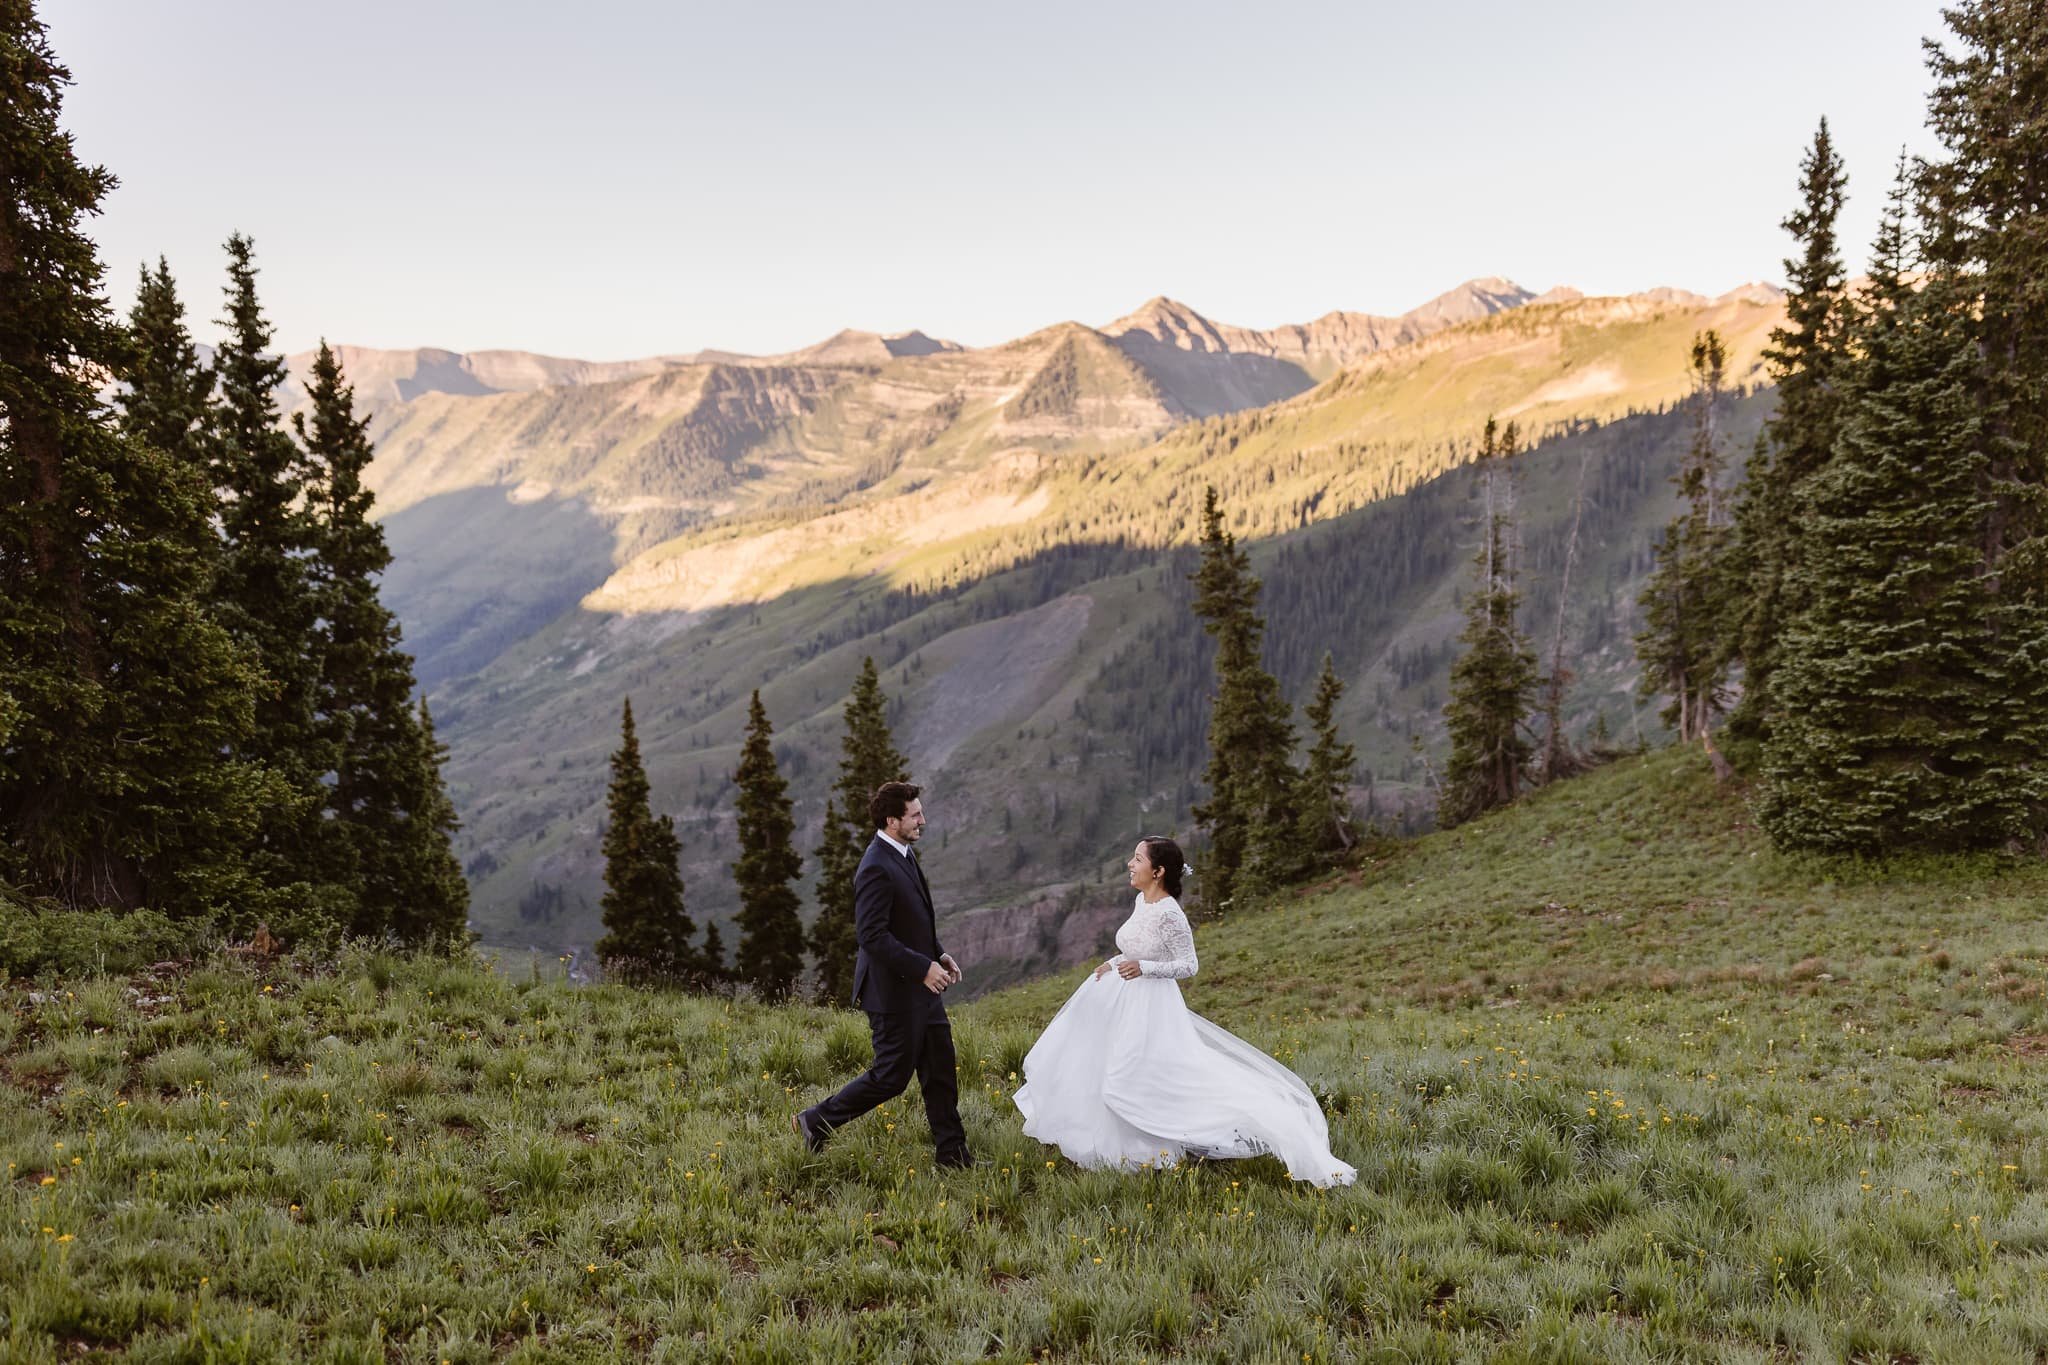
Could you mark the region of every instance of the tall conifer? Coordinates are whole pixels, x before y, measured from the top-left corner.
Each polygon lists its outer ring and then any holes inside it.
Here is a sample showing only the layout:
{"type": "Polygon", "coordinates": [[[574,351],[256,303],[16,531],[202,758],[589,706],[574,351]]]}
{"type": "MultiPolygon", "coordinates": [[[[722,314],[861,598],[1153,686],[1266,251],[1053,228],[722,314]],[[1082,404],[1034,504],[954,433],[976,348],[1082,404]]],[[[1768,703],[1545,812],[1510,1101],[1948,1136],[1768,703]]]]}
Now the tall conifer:
{"type": "Polygon", "coordinates": [[[1742,695],[1729,720],[1732,731],[1750,738],[1768,734],[1773,706],[1770,681],[1777,664],[1779,634],[1802,607],[1803,577],[1799,568],[1801,492],[1830,459],[1840,427],[1840,374],[1848,316],[1845,273],[1836,228],[1848,180],[1824,117],[1800,166],[1801,205],[1782,222],[1799,250],[1784,261],[1788,281],[1785,323],[1774,329],[1765,355],[1775,380],[1776,408],[1750,455],[1738,501],[1728,563],[1732,611],[1724,647],[1743,666],[1742,695]]]}
{"type": "Polygon", "coordinates": [[[1355,746],[1341,740],[1336,725],[1336,710],[1345,689],[1334,667],[1333,655],[1325,651],[1314,698],[1303,714],[1315,739],[1303,767],[1297,801],[1297,840],[1305,859],[1314,862],[1324,861],[1350,848],[1355,839],[1349,789],[1356,762],[1355,746]]]}
{"type": "Polygon", "coordinates": [[[819,1001],[828,1004],[846,1004],[850,1001],[856,955],[853,897],[853,878],[873,832],[867,817],[869,796],[887,781],[909,781],[906,759],[896,750],[887,721],[887,703],[873,658],[866,657],[847,702],[839,774],[828,802],[818,851],[817,911],[809,937],[817,968],[819,1001]]]}
{"type": "Polygon", "coordinates": [[[412,658],[400,648],[400,624],[379,598],[378,578],[392,560],[381,527],[369,518],[374,498],[361,479],[374,451],[334,352],[322,341],[311,370],[308,411],[294,414],[292,422],[307,461],[309,532],[315,553],[307,564],[317,590],[320,624],[314,643],[318,653],[317,728],[334,765],[333,779],[324,785],[326,874],[355,891],[352,930],[356,934],[443,937],[464,924],[467,899],[435,875],[430,889],[413,884],[426,868],[443,869],[453,861],[448,830],[421,815],[447,805],[438,766],[423,760],[431,745],[414,710],[412,658]]]}
{"type": "Polygon", "coordinates": [[[129,373],[133,358],[101,292],[102,266],[80,220],[96,212],[115,181],[104,169],[81,164],[58,121],[68,72],[57,62],[30,5],[0,4],[0,699],[0,876],[73,904],[152,905],[186,915],[250,916],[275,908],[245,860],[251,825],[276,790],[261,770],[229,756],[251,727],[258,678],[205,605],[212,555],[209,491],[204,477],[170,453],[118,430],[99,392],[108,379],[129,373]]]}
{"type": "Polygon", "coordinates": [[[1886,852],[1913,847],[1951,849],[1994,845],[2026,833],[2048,778],[2006,734],[2016,661],[1998,646],[1991,629],[1996,603],[1982,560],[1988,433],[1976,391],[1978,353],[1970,333],[1972,301],[1939,275],[1917,293],[1910,283],[1903,169],[1876,241],[1868,300],[1858,311],[1839,439],[1831,462],[1812,480],[1805,517],[1807,602],[1786,633],[1777,683],[1780,709],[1765,749],[1762,823],[1779,845],[1835,852],[1886,852]]]}
{"type": "Polygon", "coordinates": [[[828,1005],[850,1003],[857,946],[852,915],[852,883],[862,849],[847,821],[840,817],[836,796],[828,796],[814,859],[819,870],[815,888],[816,912],[806,940],[815,964],[816,1002],[828,1005]]]}
{"type": "MultiPolygon", "coordinates": [[[[1924,219],[1928,273],[1963,300],[1962,317],[1979,356],[1971,394],[1984,419],[1985,466],[1980,489],[1990,506],[1979,538],[1993,602],[1990,628],[2004,668],[2006,706],[1996,724],[2000,746],[2033,771],[2048,769],[2048,287],[2048,45],[2048,8],[2034,0],[1965,0],[1943,11],[1953,43],[1925,42],[1932,86],[1928,120],[1945,153],[1920,164],[1915,184],[1924,219]]],[[[2048,807],[2037,803],[2026,836],[2037,840],[2048,828],[2048,807]]]]}
{"type": "Polygon", "coordinates": [[[1533,749],[1524,730],[1537,680],[1536,657],[1516,618],[1519,605],[1514,464],[1519,438],[1513,422],[1502,429],[1489,417],[1478,458],[1483,506],[1481,541],[1473,561],[1477,581],[1467,600],[1467,623],[1459,638],[1466,648],[1453,665],[1445,713],[1451,746],[1438,813],[1440,823],[1448,828],[1515,800],[1527,779],[1533,749]]]}
{"type": "Polygon", "coordinates": [[[309,459],[281,424],[274,393],[286,370],[282,358],[271,353],[272,330],[257,299],[253,244],[238,233],[226,243],[230,259],[225,340],[215,359],[218,387],[212,444],[226,545],[214,595],[225,620],[240,641],[254,651],[267,677],[246,755],[282,775],[291,793],[268,811],[253,861],[270,881],[301,884],[308,911],[297,930],[317,934],[344,931],[357,917],[351,878],[320,813],[339,751],[319,723],[321,599],[309,459]]]}
{"type": "Polygon", "coordinates": [[[622,705],[621,746],[612,756],[607,808],[607,827],[603,843],[605,892],[599,908],[606,931],[594,947],[607,973],[625,981],[642,984],[675,984],[690,980],[698,964],[691,940],[696,929],[684,906],[684,889],[679,866],[680,848],[671,816],[652,813],[649,781],[643,767],[629,699],[622,705]]]}
{"type": "Polygon", "coordinates": [[[452,844],[460,823],[443,778],[448,750],[437,738],[427,701],[418,701],[416,723],[410,730],[411,760],[396,773],[391,786],[403,796],[405,821],[403,835],[395,841],[391,872],[392,884],[404,890],[394,906],[388,929],[402,943],[425,946],[460,947],[468,937],[469,886],[452,844]]]}
{"type": "Polygon", "coordinates": [[[1260,656],[1264,622],[1257,609],[1261,583],[1250,571],[1249,557],[1226,527],[1215,488],[1206,488],[1202,519],[1201,561],[1192,577],[1196,587],[1194,609],[1204,629],[1216,642],[1214,696],[1208,737],[1209,755],[1204,774],[1209,796],[1193,810],[1209,834],[1210,850],[1202,891],[1209,912],[1222,913],[1242,901],[1254,899],[1302,870],[1292,805],[1301,779],[1290,762],[1295,741],[1290,708],[1260,656]]]}
{"type": "Polygon", "coordinates": [[[128,436],[169,456],[208,481],[214,468],[209,439],[209,417],[216,378],[201,358],[185,322],[185,310],[166,262],[161,257],[154,272],[143,266],[129,324],[130,354],[118,400],[122,429],[128,436]]]}
{"type": "Polygon", "coordinates": [[[786,782],[779,772],[772,745],[773,730],[757,689],[751,697],[747,732],[734,781],[737,787],[737,833],[740,855],[732,867],[741,905],[738,917],[741,934],[735,974],[765,1000],[781,1001],[793,993],[803,969],[803,929],[799,913],[800,898],[793,884],[801,864],[793,848],[794,822],[786,782]]]}

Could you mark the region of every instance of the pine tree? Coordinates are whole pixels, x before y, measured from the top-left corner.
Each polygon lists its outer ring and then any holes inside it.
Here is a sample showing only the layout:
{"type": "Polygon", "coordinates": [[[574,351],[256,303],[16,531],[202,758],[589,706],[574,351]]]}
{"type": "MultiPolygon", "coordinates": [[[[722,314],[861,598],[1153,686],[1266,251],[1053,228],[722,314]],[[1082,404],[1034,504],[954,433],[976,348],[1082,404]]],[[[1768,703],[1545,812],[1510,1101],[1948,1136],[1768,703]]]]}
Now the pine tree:
{"type": "Polygon", "coordinates": [[[219,915],[228,929],[277,908],[245,858],[254,822],[279,791],[263,772],[232,755],[252,727],[258,675],[205,605],[213,557],[210,492],[201,472],[116,425],[99,392],[108,377],[138,375],[137,359],[102,296],[102,266],[81,225],[115,184],[105,169],[81,164],[59,123],[66,72],[29,5],[0,4],[0,714],[0,878],[75,905],[154,906],[185,916],[219,915]]]}
{"type": "Polygon", "coordinates": [[[400,648],[400,625],[380,600],[378,578],[392,560],[381,527],[369,518],[374,497],[361,480],[374,451],[334,352],[322,341],[312,368],[308,412],[295,413],[291,423],[303,449],[308,473],[307,506],[315,555],[307,563],[318,593],[321,626],[315,638],[319,667],[315,711],[324,749],[334,757],[334,778],[324,786],[326,876],[355,892],[351,932],[361,935],[444,938],[466,920],[467,894],[454,896],[442,876],[434,875],[435,895],[423,903],[413,878],[452,863],[450,830],[415,816],[446,799],[437,764],[422,763],[423,740],[412,700],[415,684],[411,657],[400,648]]]}
{"type": "Polygon", "coordinates": [[[699,965],[691,943],[696,927],[684,909],[684,889],[679,867],[680,847],[670,815],[652,815],[649,781],[642,763],[629,698],[622,706],[621,745],[612,758],[607,807],[608,826],[603,840],[605,893],[599,906],[606,933],[594,946],[607,974],[640,984],[674,984],[690,980],[699,965]]]}
{"type": "Polygon", "coordinates": [[[1717,427],[1725,377],[1726,351],[1720,336],[1711,329],[1696,336],[1691,354],[1693,438],[1676,479],[1683,505],[1658,546],[1656,566],[1640,598],[1646,625],[1634,642],[1644,673],[1639,687],[1644,696],[1668,695],[1663,718],[1677,730],[1681,743],[1700,742],[1722,772],[1727,767],[1711,739],[1712,723],[1727,703],[1728,620],[1733,611],[1725,569],[1730,516],[1721,482],[1723,460],[1717,427]]]}
{"type": "MultiPolygon", "coordinates": [[[[1928,122],[1947,154],[1920,163],[1916,187],[1924,221],[1927,270],[1964,298],[1961,313],[1979,357],[1971,394],[1984,419],[1985,466],[1981,490],[1990,506],[1982,531],[1982,572],[1990,579],[1993,602],[1990,626],[2007,685],[1996,742],[2032,772],[2048,768],[2048,291],[2048,198],[2043,189],[2048,157],[2048,8],[2027,0],[1965,0],[1943,11],[1955,44],[1925,43],[1933,82],[1928,122]]],[[[2048,809],[2037,803],[2026,837],[2038,839],[2048,827],[2048,809]]]]}
{"type": "Polygon", "coordinates": [[[1473,561],[1477,582],[1467,598],[1467,623],[1459,638],[1466,648],[1453,665],[1445,713],[1451,746],[1438,813],[1439,822],[1447,828],[1514,801],[1526,781],[1532,752],[1524,729],[1537,679],[1535,654],[1515,619],[1519,604],[1514,475],[1519,433],[1511,422],[1504,430],[1488,419],[1478,458],[1483,506],[1481,543],[1473,561]]]}
{"type": "Polygon", "coordinates": [[[1811,483],[1801,559],[1808,581],[1806,606],[1786,632],[1777,682],[1780,709],[1765,750],[1761,823],[1780,846],[1839,852],[1886,852],[1910,847],[1952,849],[1994,845],[2027,833],[2048,781],[2032,754],[2011,744],[2006,730],[2016,665],[1994,636],[1995,590],[1982,565],[1989,435],[1977,394],[1978,358],[1969,292],[1938,274],[1917,294],[1909,282],[1903,166],[1874,249],[1870,294],[1856,321],[1840,437],[1831,461],[1811,483]]]}
{"type": "Polygon", "coordinates": [[[1781,224],[1799,246],[1798,254],[1784,260],[1788,282],[1785,324],[1773,330],[1766,354],[1775,380],[1777,407],[1749,458],[1737,506],[1726,568],[1732,611],[1724,649],[1743,666],[1742,697],[1730,717],[1730,731],[1749,738],[1768,734],[1773,708],[1770,681],[1778,660],[1778,640],[1786,622],[1801,611],[1803,578],[1798,559],[1801,492],[1830,459],[1840,426],[1840,368],[1848,313],[1845,272],[1835,228],[1845,199],[1847,178],[1824,117],[1801,165],[1801,205],[1781,224]]]}
{"type": "Polygon", "coordinates": [[[1256,899],[1302,870],[1301,848],[1293,837],[1295,822],[1289,807],[1300,780],[1290,761],[1295,742],[1290,708],[1260,658],[1264,623],[1256,608],[1262,583],[1250,571],[1249,557],[1225,526],[1214,486],[1205,490],[1200,563],[1192,578],[1196,586],[1195,611],[1206,633],[1216,641],[1215,670],[1216,686],[1208,735],[1209,757],[1203,776],[1210,796],[1193,811],[1208,834],[1209,852],[1203,895],[1212,915],[1256,899]],[[1266,831],[1267,837],[1254,843],[1253,831],[1266,831]]]}
{"type": "MultiPolygon", "coordinates": [[[[468,941],[469,886],[452,844],[460,823],[443,778],[448,749],[437,740],[427,701],[420,699],[411,735],[411,760],[393,774],[392,789],[398,793],[405,822],[388,857],[389,884],[403,890],[388,920],[388,931],[402,944],[448,948],[461,946],[468,941]]],[[[371,865],[386,867],[382,857],[371,865]]]]}
{"type": "Polygon", "coordinates": [[[815,890],[817,909],[807,938],[816,968],[816,1001],[824,1005],[850,1003],[857,948],[852,912],[852,885],[862,848],[845,820],[838,813],[836,797],[827,797],[819,843],[813,856],[819,869],[815,890]]]}
{"type": "MultiPolygon", "coordinates": [[[[136,302],[130,316],[130,354],[119,399],[121,429],[132,439],[161,452],[195,472],[202,484],[214,466],[208,422],[216,378],[203,362],[185,323],[185,312],[167,264],[161,257],[154,273],[145,265],[141,270],[136,302]]],[[[217,551],[209,528],[208,547],[217,551]]]]}
{"type": "Polygon", "coordinates": [[[873,832],[867,818],[869,796],[885,781],[909,781],[906,759],[896,750],[887,721],[887,704],[873,657],[866,657],[847,702],[839,774],[828,802],[818,851],[817,913],[810,933],[810,945],[817,964],[819,1001],[830,1005],[850,1002],[857,949],[854,921],[853,878],[873,832]]]}
{"type": "Polygon", "coordinates": [[[256,296],[252,243],[238,233],[226,243],[230,259],[225,342],[215,358],[219,387],[213,418],[214,480],[222,494],[221,517],[226,546],[214,593],[224,619],[239,640],[254,652],[269,681],[258,701],[256,732],[246,749],[247,756],[282,775],[291,793],[269,810],[253,860],[269,881],[302,884],[310,912],[298,931],[318,935],[344,931],[356,918],[351,876],[320,814],[339,753],[317,719],[322,651],[317,640],[322,605],[317,573],[318,540],[309,499],[311,472],[307,458],[280,423],[274,392],[286,373],[283,359],[270,353],[272,331],[256,296]]]}
{"type": "Polygon", "coordinates": [[[735,975],[765,1000],[782,1001],[794,991],[803,969],[803,929],[799,913],[799,896],[793,885],[801,864],[793,848],[794,821],[786,783],[778,768],[772,746],[773,732],[758,690],[751,697],[747,731],[734,781],[738,789],[736,820],[740,856],[732,866],[741,904],[738,918],[741,934],[735,975]]]}
{"type": "Polygon", "coordinates": [[[707,921],[704,943],[699,955],[697,969],[698,978],[705,989],[715,991],[731,978],[731,968],[727,961],[720,930],[716,920],[707,921]]]}
{"type": "Polygon", "coordinates": [[[1298,843],[1307,858],[1318,863],[1349,850],[1354,842],[1354,816],[1349,793],[1356,757],[1355,747],[1340,740],[1335,723],[1336,710],[1345,689],[1334,668],[1333,656],[1326,650],[1317,682],[1316,695],[1303,714],[1315,738],[1304,766],[1296,802],[1298,843]]]}

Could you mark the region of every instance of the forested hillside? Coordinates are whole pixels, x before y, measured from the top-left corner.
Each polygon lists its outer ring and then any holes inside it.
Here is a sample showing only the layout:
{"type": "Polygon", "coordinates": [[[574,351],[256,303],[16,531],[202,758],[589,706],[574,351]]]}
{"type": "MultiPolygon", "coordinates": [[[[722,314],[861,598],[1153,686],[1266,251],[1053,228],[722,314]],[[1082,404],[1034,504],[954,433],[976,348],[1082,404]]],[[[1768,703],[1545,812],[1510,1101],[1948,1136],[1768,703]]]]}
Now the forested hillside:
{"type": "MultiPolygon", "coordinates": [[[[585,603],[614,611],[567,610],[473,677],[444,683],[437,710],[455,745],[450,777],[467,819],[463,846],[487,939],[569,949],[595,938],[603,782],[617,697],[634,696],[658,806],[677,814],[693,914],[729,916],[730,786],[748,692],[760,686],[797,799],[800,849],[813,842],[839,731],[838,707],[864,655],[882,665],[895,728],[934,813],[929,863],[960,942],[989,965],[984,982],[1093,949],[1103,918],[1070,913],[1115,871],[1139,831],[1187,832],[1203,755],[1210,648],[1190,614],[1188,519],[1204,482],[1217,482],[1264,579],[1269,661],[1299,704],[1326,649],[1349,687],[1339,722],[1359,747],[1358,806],[1391,827],[1425,820],[1475,512],[1464,432],[1453,423],[1521,376],[1521,400],[1549,385],[1504,359],[1489,385],[1485,357],[1448,352],[1410,357],[1399,373],[1349,373],[1288,405],[1195,424],[1141,451],[987,469],[981,481],[861,502],[831,515],[870,524],[820,530],[821,518],[738,519],[644,556],[585,603]],[[1446,382],[1468,386],[1433,441],[1409,388],[1446,382]],[[1008,525],[976,526],[974,509],[993,500],[1032,510],[1008,525]],[[690,591],[720,573],[700,602],[651,610],[659,592],[690,591]],[[662,578],[663,556],[690,566],[662,578]]],[[[1549,658],[1566,533],[1578,513],[1581,550],[1563,620],[1570,729],[1628,743],[1660,733],[1633,695],[1634,597],[1673,499],[1670,481],[1690,428],[1669,408],[1599,421],[1561,417],[1524,463],[1527,620],[1549,658]]],[[[1660,406],[1683,392],[1683,348],[1700,311],[1679,307],[1613,334],[1596,366],[1670,358],[1660,406]]],[[[577,515],[546,498],[518,504],[478,497],[479,512],[505,519],[509,544],[546,545],[544,519],[577,515]],[[542,530],[520,540],[510,524],[524,517],[542,530]]],[[[1730,451],[1746,450],[1770,401],[1755,393],[1731,402],[1724,424],[1730,451]]],[[[1750,354],[1772,311],[1734,304],[1750,354]]],[[[387,522],[403,551],[405,513],[387,522]]]]}

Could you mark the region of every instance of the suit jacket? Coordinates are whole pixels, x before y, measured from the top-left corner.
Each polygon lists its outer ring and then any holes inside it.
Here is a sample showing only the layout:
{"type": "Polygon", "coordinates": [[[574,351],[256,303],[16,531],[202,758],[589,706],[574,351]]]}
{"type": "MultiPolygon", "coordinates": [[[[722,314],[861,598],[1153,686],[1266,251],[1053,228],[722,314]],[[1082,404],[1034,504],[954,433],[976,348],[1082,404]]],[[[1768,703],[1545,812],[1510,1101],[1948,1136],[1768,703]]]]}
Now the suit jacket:
{"type": "Polygon", "coordinates": [[[873,1013],[904,1013],[929,1010],[943,1012],[939,997],[922,984],[929,967],[943,952],[936,935],[935,912],[927,883],[916,861],[899,853],[877,834],[870,842],[854,877],[856,934],[858,943],[853,992],[853,1004],[873,1013]]]}

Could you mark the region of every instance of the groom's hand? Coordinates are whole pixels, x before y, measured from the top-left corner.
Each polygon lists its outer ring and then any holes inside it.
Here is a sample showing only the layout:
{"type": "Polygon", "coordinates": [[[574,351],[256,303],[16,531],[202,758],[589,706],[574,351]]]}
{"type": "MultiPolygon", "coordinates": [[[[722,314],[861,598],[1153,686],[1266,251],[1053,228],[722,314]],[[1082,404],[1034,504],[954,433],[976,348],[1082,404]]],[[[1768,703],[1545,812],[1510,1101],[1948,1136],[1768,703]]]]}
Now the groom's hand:
{"type": "Polygon", "coordinates": [[[951,982],[947,969],[939,962],[935,961],[930,963],[923,983],[932,994],[942,993],[951,982]]]}
{"type": "Polygon", "coordinates": [[[957,984],[961,979],[963,974],[956,960],[948,953],[942,953],[938,960],[946,968],[950,975],[949,984],[957,984]]]}

